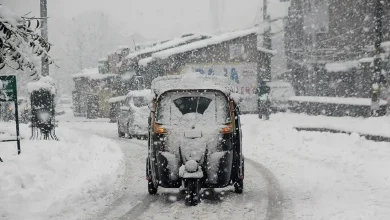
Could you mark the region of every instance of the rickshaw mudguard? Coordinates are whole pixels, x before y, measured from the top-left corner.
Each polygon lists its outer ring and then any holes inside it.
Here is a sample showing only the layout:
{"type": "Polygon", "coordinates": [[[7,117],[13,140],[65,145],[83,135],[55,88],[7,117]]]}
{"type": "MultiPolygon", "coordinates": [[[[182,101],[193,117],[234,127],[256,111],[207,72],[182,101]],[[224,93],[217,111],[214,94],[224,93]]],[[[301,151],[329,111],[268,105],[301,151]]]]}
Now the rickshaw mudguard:
{"type": "Polygon", "coordinates": [[[231,150],[229,151],[225,151],[224,155],[219,159],[218,165],[218,169],[216,173],[209,173],[208,171],[208,176],[216,174],[217,176],[217,181],[215,182],[205,181],[205,186],[203,187],[212,188],[222,188],[227,186],[230,185],[231,176],[233,161],[233,151],[231,150]]]}
{"type": "Polygon", "coordinates": [[[178,176],[179,172],[179,170],[173,170],[169,169],[172,167],[176,167],[179,168],[179,161],[180,160],[176,159],[177,166],[169,164],[170,163],[174,163],[174,159],[172,158],[176,158],[175,155],[170,153],[166,152],[163,153],[159,152],[157,156],[158,171],[159,185],[165,188],[177,188],[181,186],[181,180],[178,176]],[[173,155],[172,156],[168,161],[168,158],[167,158],[169,154],[173,155]]]}

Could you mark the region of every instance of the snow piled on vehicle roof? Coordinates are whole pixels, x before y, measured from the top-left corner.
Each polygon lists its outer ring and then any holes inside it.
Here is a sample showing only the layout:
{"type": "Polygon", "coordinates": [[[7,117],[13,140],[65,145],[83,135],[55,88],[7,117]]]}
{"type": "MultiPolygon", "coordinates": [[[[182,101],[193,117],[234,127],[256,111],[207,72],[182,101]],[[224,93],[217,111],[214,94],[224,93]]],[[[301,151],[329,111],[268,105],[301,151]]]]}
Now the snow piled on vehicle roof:
{"type": "Polygon", "coordinates": [[[234,92],[234,86],[233,82],[228,78],[221,76],[213,76],[203,75],[197,72],[187,73],[179,75],[164,76],[156,78],[152,82],[152,91],[158,95],[160,95],[166,91],[175,90],[204,90],[211,89],[218,90],[228,95],[232,92],[234,92]]]}

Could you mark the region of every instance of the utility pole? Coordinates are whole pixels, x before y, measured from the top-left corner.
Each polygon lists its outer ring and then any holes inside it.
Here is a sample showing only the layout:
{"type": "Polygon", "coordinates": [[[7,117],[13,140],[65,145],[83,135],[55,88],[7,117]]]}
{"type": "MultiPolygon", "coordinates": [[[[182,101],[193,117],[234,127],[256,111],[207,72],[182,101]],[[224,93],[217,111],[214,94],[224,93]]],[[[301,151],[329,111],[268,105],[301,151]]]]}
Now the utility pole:
{"type": "MultiPolygon", "coordinates": [[[[271,61],[272,55],[269,53],[261,53],[260,61],[260,69],[258,79],[258,115],[261,120],[263,117],[268,121],[270,112],[270,103],[269,99],[270,87],[265,83],[271,81],[271,61]]],[[[268,50],[272,50],[271,27],[270,21],[270,17],[268,13],[268,0],[263,0],[263,22],[265,26],[263,30],[259,31],[263,33],[263,47],[268,50]]],[[[262,26],[260,24],[260,29],[262,26]]]]}
{"type": "Polygon", "coordinates": [[[379,100],[380,91],[380,87],[383,82],[382,81],[381,73],[382,69],[381,51],[381,46],[383,39],[383,26],[382,21],[384,13],[383,0],[376,0],[375,11],[375,50],[374,69],[373,78],[371,104],[372,115],[377,117],[377,110],[378,112],[380,105],[379,107],[380,98],[379,100]]]}
{"type": "MultiPolygon", "coordinates": [[[[47,0],[40,0],[40,15],[42,19],[41,28],[41,34],[44,39],[48,42],[48,32],[47,13],[47,0]]],[[[46,56],[42,56],[41,61],[41,66],[42,76],[48,76],[49,74],[49,64],[46,56]]]]}
{"type": "MultiPolygon", "coordinates": [[[[270,21],[270,16],[268,13],[268,0],[263,0],[263,22],[265,23],[265,27],[263,35],[264,36],[263,43],[263,47],[268,50],[272,50],[271,28],[270,21]]],[[[264,69],[261,77],[263,81],[271,81],[271,59],[272,55],[268,53],[267,54],[264,60],[263,59],[264,64],[263,65],[264,69]]]]}

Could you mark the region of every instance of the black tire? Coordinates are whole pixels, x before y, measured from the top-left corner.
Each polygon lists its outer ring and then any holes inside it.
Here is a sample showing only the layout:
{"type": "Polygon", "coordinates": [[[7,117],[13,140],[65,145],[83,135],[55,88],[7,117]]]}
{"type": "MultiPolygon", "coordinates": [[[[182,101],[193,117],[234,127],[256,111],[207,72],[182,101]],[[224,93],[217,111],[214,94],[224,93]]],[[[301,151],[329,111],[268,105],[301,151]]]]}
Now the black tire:
{"type": "Polygon", "coordinates": [[[158,188],[158,186],[155,186],[152,180],[152,177],[150,172],[149,159],[147,159],[146,162],[146,174],[148,181],[148,192],[150,195],[154,195],[157,194],[158,188]]]}
{"type": "Polygon", "coordinates": [[[242,194],[243,192],[243,181],[244,180],[241,179],[237,180],[234,184],[234,190],[235,188],[234,192],[238,194],[242,194]]]}
{"type": "Polygon", "coordinates": [[[117,126],[118,128],[118,137],[122,138],[125,137],[125,133],[120,131],[120,127],[118,122],[117,126]]]}
{"type": "Polygon", "coordinates": [[[199,185],[199,180],[197,179],[188,179],[186,180],[187,184],[187,193],[185,199],[185,201],[186,205],[190,206],[194,206],[198,205],[200,201],[200,197],[199,192],[200,192],[199,185]]]}
{"type": "Polygon", "coordinates": [[[156,195],[158,190],[158,186],[155,186],[152,180],[148,180],[148,191],[150,195],[156,195]]]}
{"type": "MultiPolygon", "coordinates": [[[[235,193],[240,194],[244,193],[243,192],[244,186],[244,181],[239,175],[234,184],[235,193]]],[[[243,173],[244,174],[245,174],[244,165],[244,160],[242,165],[243,173]]]]}

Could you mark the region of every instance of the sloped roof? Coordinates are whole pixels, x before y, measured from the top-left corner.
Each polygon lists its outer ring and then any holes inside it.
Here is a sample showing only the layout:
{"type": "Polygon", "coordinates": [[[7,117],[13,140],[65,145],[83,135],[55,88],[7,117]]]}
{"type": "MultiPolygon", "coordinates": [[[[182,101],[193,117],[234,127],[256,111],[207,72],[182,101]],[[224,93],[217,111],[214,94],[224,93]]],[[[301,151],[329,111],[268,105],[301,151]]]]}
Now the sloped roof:
{"type": "Polygon", "coordinates": [[[190,35],[185,35],[181,37],[175,38],[173,39],[160,44],[158,44],[152,47],[144,49],[143,50],[132,53],[127,56],[126,59],[132,59],[137,57],[138,56],[143,54],[155,52],[168,49],[174,47],[180,46],[180,45],[205,38],[209,37],[211,36],[207,36],[198,34],[192,34],[190,35]]]}

